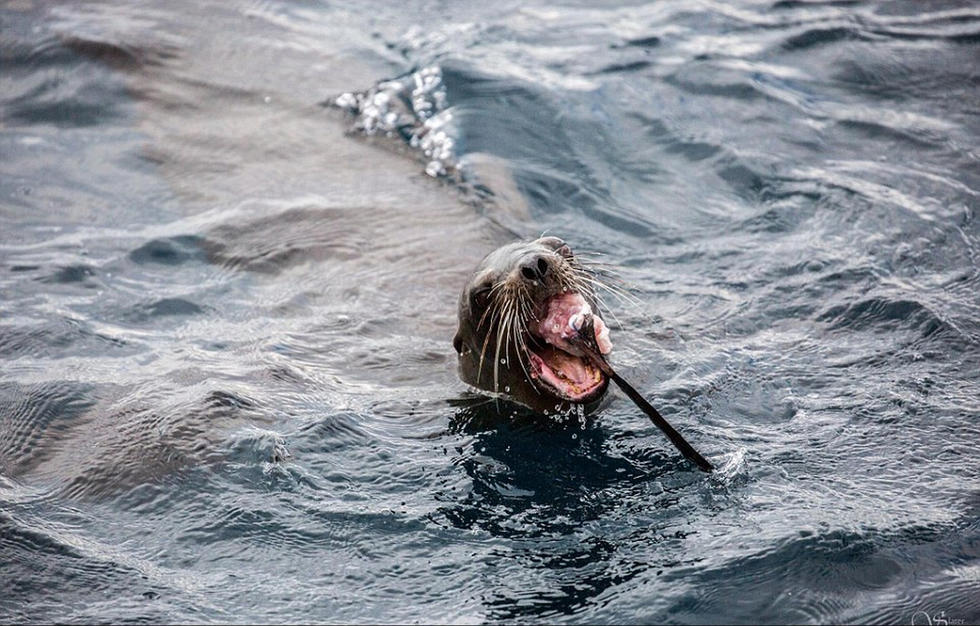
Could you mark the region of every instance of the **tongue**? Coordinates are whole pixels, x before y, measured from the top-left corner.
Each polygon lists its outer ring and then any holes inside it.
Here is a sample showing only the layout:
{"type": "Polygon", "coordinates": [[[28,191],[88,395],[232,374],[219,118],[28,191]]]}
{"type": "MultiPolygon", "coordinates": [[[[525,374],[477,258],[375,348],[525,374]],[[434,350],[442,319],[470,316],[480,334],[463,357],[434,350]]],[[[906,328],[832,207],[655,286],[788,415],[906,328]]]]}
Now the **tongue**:
{"type": "MultiPolygon", "coordinates": [[[[591,307],[579,293],[566,293],[550,298],[546,304],[546,311],[544,316],[538,324],[537,333],[540,337],[552,345],[564,351],[577,356],[582,356],[583,352],[568,340],[575,337],[586,316],[592,313],[591,307]]],[[[608,354],[612,348],[608,329],[599,317],[593,316],[597,344],[602,354],[608,354]]]]}

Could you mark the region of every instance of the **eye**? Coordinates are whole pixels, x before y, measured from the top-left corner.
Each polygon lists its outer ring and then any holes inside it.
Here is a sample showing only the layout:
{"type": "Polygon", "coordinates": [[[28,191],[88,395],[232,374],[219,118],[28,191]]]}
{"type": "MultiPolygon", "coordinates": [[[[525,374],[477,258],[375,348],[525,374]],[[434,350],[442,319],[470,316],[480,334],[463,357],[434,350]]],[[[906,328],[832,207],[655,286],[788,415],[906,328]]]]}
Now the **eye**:
{"type": "Polygon", "coordinates": [[[473,291],[471,297],[474,308],[479,308],[481,309],[486,307],[489,301],[492,289],[492,285],[484,285],[473,291]]]}

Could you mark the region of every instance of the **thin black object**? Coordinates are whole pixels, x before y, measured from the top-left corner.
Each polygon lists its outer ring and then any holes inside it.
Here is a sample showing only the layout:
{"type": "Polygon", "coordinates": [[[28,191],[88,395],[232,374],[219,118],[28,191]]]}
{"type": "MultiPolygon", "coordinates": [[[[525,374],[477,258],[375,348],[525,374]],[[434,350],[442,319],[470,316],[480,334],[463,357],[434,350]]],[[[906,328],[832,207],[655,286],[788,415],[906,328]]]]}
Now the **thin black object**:
{"type": "Polygon", "coordinates": [[[578,332],[578,341],[574,341],[598,367],[622,389],[626,394],[651,420],[668,438],[683,455],[694,463],[702,470],[710,473],[714,469],[712,464],[708,461],[689,444],[678,431],[674,429],[660,413],[633,387],[616,373],[601,354],[596,344],[593,315],[587,315],[578,332]]]}

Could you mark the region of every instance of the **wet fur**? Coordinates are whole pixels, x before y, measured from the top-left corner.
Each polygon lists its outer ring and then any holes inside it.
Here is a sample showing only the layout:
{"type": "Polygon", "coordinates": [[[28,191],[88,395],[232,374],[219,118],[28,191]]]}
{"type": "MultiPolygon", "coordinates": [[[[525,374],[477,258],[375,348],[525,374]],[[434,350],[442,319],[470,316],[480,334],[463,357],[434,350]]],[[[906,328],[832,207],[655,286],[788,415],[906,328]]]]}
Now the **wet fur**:
{"type": "Polygon", "coordinates": [[[592,263],[578,259],[565,242],[556,237],[544,237],[533,241],[508,244],[487,255],[474,272],[460,296],[458,306],[459,326],[453,343],[459,358],[459,376],[470,385],[506,397],[539,411],[568,410],[573,403],[554,395],[545,385],[536,383],[532,377],[527,341],[530,336],[529,328],[542,316],[542,306],[548,298],[566,291],[579,291],[594,310],[598,311],[597,287],[605,287],[591,268],[592,263]],[[533,280],[521,272],[542,262],[548,266],[543,278],[533,280]]]}

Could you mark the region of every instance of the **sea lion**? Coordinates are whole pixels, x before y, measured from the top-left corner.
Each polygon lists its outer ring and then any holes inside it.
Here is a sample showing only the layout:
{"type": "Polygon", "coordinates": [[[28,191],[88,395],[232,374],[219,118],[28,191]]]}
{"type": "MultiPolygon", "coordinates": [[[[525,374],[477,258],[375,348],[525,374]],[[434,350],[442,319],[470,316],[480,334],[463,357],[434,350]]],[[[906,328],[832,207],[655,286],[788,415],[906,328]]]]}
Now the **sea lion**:
{"type": "Polygon", "coordinates": [[[603,355],[612,350],[608,331],[599,314],[595,287],[600,284],[589,263],[577,258],[567,244],[557,237],[543,237],[533,241],[512,243],[497,249],[483,258],[466,283],[458,302],[458,327],[453,343],[459,359],[459,376],[471,386],[500,395],[541,412],[593,409],[605,395],[609,380],[607,374],[573,341],[585,319],[592,319],[597,347],[603,355]]]}

